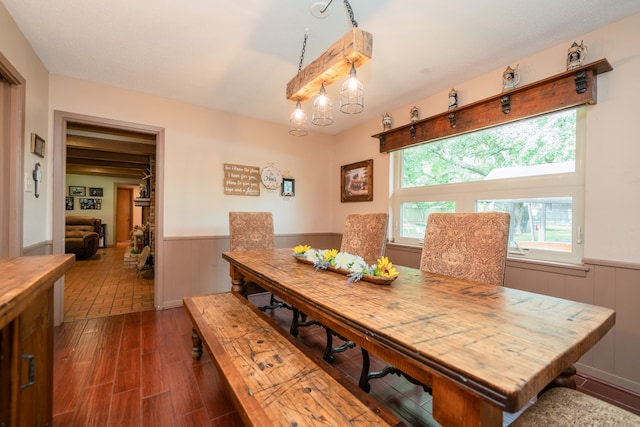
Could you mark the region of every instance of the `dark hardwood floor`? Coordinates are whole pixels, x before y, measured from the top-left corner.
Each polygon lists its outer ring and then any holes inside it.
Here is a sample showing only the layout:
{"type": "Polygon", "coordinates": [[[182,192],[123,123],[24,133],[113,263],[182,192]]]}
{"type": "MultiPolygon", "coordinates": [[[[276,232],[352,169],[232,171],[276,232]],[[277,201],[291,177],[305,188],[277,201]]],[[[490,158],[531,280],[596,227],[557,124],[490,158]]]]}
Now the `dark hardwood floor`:
{"type": "MultiPolygon", "coordinates": [[[[159,311],[141,311],[66,322],[54,329],[54,392],[53,425],[59,427],[82,426],[154,426],[240,426],[241,422],[230,401],[224,394],[216,368],[206,351],[201,361],[191,360],[191,322],[183,307],[159,311]]],[[[372,382],[371,394],[387,406],[410,426],[438,426],[431,416],[431,396],[399,376],[392,375],[372,382]]],[[[579,389],[640,414],[640,397],[624,393],[586,377],[578,377],[579,389]]],[[[360,371],[361,355],[357,348],[335,356],[334,366],[357,383],[360,371]]],[[[298,339],[321,356],[326,335],[320,326],[301,329],[298,339]]],[[[268,314],[287,331],[291,320],[291,311],[279,308],[268,314]]],[[[256,305],[265,305],[269,297],[265,294],[250,297],[256,305]]],[[[380,369],[385,364],[372,356],[372,369],[380,369]]],[[[504,414],[504,426],[508,425],[518,414],[504,414]]]]}

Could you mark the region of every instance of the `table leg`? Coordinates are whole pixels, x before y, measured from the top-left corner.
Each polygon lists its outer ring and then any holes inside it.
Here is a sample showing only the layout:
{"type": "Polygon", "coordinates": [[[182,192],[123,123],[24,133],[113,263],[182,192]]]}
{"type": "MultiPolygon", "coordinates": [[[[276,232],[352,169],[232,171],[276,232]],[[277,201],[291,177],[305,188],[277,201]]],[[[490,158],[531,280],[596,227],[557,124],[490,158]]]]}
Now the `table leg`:
{"type": "Polygon", "coordinates": [[[460,387],[451,381],[439,377],[434,379],[434,383],[432,388],[433,404],[433,416],[436,421],[442,425],[486,427],[494,426],[497,427],[502,427],[502,410],[496,406],[490,404],[480,397],[460,387]]]}
{"type": "Polygon", "coordinates": [[[230,264],[230,274],[231,278],[232,290],[234,292],[240,293],[241,295],[245,295],[245,280],[244,278],[235,267],[233,264],[230,264]]]}
{"type": "Polygon", "coordinates": [[[192,359],[195,360],[200,360],[202,355],[202,342],[196,329],[192,327],[192,359]]]}
{"type": "Polygon", "coordinates": [[[545,392],[552,388],[559,387],[563,387],[570,388],[576,391],[577,385],[575,379],[576,369],[573,364],[566,369],[555,379],[542,390],[538,394],[538,398],[545,392]]]}

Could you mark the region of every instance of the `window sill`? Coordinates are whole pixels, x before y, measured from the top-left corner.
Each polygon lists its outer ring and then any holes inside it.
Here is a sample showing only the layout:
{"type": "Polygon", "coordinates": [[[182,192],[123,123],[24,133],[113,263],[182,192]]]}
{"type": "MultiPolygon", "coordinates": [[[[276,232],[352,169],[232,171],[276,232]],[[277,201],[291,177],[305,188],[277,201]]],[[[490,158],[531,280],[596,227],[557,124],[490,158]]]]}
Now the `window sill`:
{"type": "Polygon", "coordinates": [[[579,277],[585,277],[587,272],[591,269],[587,266],[582,264],[575,264],[527,259],[516,259],[508,256],[506,264],[508,267],[531,270],[548,272],[579,277]]]}
{"type": "MultiPolygon", "coordinates": [[[[506,263],[507,267],[554,273],[579,277],[586,277],[586,273],[591,269],[588,265],[556,262],[537,260],[514,258],[508,256],[506,263]]],[[[422,249],[421,245],[404,244],[388,242],[386,248],[401,252],[410,253],[420,255],[422,249]]]]}

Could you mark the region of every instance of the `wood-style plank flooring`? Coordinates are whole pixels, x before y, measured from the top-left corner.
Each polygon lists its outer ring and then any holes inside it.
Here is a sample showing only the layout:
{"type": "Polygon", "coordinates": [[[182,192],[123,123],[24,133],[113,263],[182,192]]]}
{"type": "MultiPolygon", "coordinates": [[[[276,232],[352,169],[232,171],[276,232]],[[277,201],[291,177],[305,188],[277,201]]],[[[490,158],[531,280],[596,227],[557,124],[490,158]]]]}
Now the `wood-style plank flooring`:
{"type": "MultiPolygon", "coordinates": [[[[191,360],[191,322],[183,307],[159,311],[149,310],[103,316],[65,322],[54,329],[54,427],[83,426],[239,426],[241,422],[230,401],[224,394],[216,368],[206,351],[201,361],[191,360]]],[[[372,382],[371,394],[386,405],[410,426],[437,426],[431,416],[431,396],[402,378],[392,375],[372,382]]],[[[579,378],[580,388],[640,414],[640,400],[636,396],[622,395],[585,378],[579,378]],[[589,384],[597,384],[595,388],[589,389],[589,384]]],[[[356,383],[359,375],[361,358],[359,349],[335,355],[334,365],[356,383]]],[[[298,339],[320,355],[323,349],[325,334],[320,326],[301,329],[298,339]]],[[[269,315],[287,331],[292,313],[285,309],[271,311],[269,315]]],[[[268,298],[265,294],[250,297],[258,305],[266,304],[268,298]]],[[[385,364],[372,356],[373,369],[380,369],[385,364]]],[[[515,418],[515,414],[504,414],[504,426],[515,418]]],[[[111,262],[105,269],[115,269],[111,262]]]]}

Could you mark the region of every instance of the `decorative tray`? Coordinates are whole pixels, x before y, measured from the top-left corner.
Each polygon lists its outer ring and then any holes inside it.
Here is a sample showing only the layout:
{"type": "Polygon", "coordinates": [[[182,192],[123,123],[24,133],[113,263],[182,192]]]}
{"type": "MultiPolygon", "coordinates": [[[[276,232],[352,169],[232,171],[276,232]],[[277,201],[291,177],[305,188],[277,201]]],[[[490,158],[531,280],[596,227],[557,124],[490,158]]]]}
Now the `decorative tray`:
{"type": "MultiPolygon", "coordinates": [[[[361,280],[376,284],[385,285],[389,285],[399,276],[389,277],[384,277],[368,275],[363,274],[361,280]]],[[[327,266],[326,270],[342,274],[346,276],[352,273],[351,271],[345,269],[341,269],[331,266],[327,266]]],[[[293,255],[296,261],[314,266],[314,262],[300,256],[293,255]]],[[[322,267],[318,269],[323,269],[322,267]]]]}

